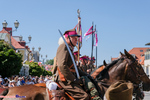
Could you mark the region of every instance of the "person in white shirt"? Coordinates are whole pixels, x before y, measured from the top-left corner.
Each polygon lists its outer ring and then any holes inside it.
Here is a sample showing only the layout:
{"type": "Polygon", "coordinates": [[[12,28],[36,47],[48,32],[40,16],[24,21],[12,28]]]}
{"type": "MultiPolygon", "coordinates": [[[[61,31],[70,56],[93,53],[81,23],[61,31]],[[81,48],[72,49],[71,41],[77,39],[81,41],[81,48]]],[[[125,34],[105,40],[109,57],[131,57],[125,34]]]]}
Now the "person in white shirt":
{"type": "Polygon", "coordinates": [[[34,84],[34,82],[32,82],[30,78],[29,78],[27,82],[25,83],[29,85],[31,84],[34,84]]]}

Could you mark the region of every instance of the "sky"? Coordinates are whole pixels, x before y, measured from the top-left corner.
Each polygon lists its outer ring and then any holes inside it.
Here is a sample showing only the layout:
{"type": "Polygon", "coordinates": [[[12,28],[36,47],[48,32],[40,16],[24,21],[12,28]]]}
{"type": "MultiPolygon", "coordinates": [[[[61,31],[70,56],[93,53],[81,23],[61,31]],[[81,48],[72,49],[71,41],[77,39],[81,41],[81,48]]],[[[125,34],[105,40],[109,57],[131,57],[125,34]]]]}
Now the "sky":
{"type": "MultiPolygon", "coordinates": [[[[111,60],[111,57],[118,57],[120,52],[124,53],[124,48],[128,51],[135,47],[149,47],[144,45],[150,41],[150,0],[1,0],[0,13],[1,11],[0,18],[0,23],[4,22],[5,19],[8,23],[8,27],[12,27],[14,30],[14,20],[18,20],[20,24],[17,31],[13,32],[13,36],[18,36],[22,35],[24,39],[27,43],[29,34],[32,38],[31,43],[27,44],[30,48],[34,47],[38,52],[38,47],[42,47],[40,53],[45,59],[47,54],[47,59],[52,59],[56,56],[56,52],[58,47],[58,39],[61,37],[59,33],[58,28],[63,34],[67,30],[74,28],[78,22],[77,9],[81,11],[80,13],[82,29],[82,35],[91,27],[93,23],[97,30],[98,36],[97,57],[97,64],[99,65],[103,64],[104,59],[108,64],[111,60]]],[[[82,48],[80,49],[81,55],[86,55],[91,56],[92,45],[91,43],[92,39],[91,37],[88,39],[83,38],[82,48]]],[[[96,49],[94,46],[93,51],[93,56],[96,56],[96,49]]],[[[2,24],[0,24],[0,29],[2,29],[2,24]]]]}

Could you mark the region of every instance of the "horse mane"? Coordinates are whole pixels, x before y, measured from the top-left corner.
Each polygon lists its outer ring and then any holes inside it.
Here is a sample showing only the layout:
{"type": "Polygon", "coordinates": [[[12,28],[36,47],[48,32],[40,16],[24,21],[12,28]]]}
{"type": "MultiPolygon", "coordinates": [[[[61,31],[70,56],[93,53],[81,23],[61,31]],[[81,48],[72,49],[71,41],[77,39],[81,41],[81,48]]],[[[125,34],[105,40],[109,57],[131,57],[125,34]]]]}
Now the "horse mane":
{"type": "Polygon", "coordinates": [[[104,65],[99,65],[97,69],[96,67],[90,74],[91,75],[99,68],[103,66],[104,65]]]}
{"type": "Polygon", "coordinates": [[[98,76],[97,74],[97,79],[99,80],[103,80],[101,79],[106,78],[104,76],[112,66],[118,63],[119,63],[120,59],[121,61],[125,58],[119,58],[115,60],[108,64],[99,74],[98,76]]]}

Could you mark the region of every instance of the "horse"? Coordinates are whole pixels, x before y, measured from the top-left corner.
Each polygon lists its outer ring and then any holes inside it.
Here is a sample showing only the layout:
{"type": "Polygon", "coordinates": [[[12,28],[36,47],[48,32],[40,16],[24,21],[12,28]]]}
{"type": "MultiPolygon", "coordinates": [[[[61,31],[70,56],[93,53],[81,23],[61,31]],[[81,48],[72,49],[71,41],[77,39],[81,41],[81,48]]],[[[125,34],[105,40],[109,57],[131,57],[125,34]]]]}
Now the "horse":
{"type": "MultiPolygon", "coordinates": [[[[103,70],[98,74],[97,73],[96,79],[100,88],[101,93],[102,97],[103,97],[106,91],[110,85],[119,80],[123,80],[132,82],[134,86],[134,88],[133,95],[137,97],[135,98],[138,100],[140,100],[144,98],[144,96],[142,91],[150,91],[150,81],[148,77],[144,71],[141,65],[134,59],[132,55],[131,55],[125,50],[124,49],[125,55],[124,54],[120,52],[121,56],[121,57],[114,61],[109,64],[107,64],[103,70]]],[[[93,72],[91,75],[92,76],[93,72]]]]}
{"type": "MultiPolygon", "coordinates": [[[[133,94],[138,92],[139,93],[141,92],[141,88],[139,87],[142,87],[144,91],[149,91],[150,89],[150,85],[149,87],[150,82],[149,78],[148,78],[143,69],[141,65],[125,50],[125,55],[124,55],[121,53],[122,56],[116,60],[109,64],[107,64],[103,65],[103,69],[102,67],[99,68],[102,68],[101,71],[96,77],[97,82],[100,89],[101,95],[101,97],[103,97],[108,87],[115,82],[119,80],[124,80],[132,82],[135,85],[133,86],[138,88],[134,88],[135,90],[133,94]]],[[[17,95],[22,96],[26,96],[26,98],[20,99],[25,100],[38,100],[34,98],[40,97],[43,98],[39,100],[52,100],[47,98],[49,97],[49,96],[46,90],[47,90],[46,88],[34,86],[35,85],[25,85],[27,86],[23,86],[15,87],[7,89],[9,91],[2,95],[6,96],[17,95]],[[37,90],[36,91],[36,92],[33,91],[37,90]]],[[[139,99],[139,100],[144,98],[136,98],[139,99]]],[[[7,100],[7,98],[3,99],[5,100],[5,99],[7,100]]]]}
{"type": "Polygon", "coordinates": [[[1,95],[2,96],[5,98],[0,98],[0,100],[13,100],[14,98],[16,99],[17,97],[17,100],[49,100],[49,96],[47,91],[45,87],[42,87],[34,85],[30,84],[32,85],[26,85],[18,86],[14,87],[6,88],[1,95]]]}

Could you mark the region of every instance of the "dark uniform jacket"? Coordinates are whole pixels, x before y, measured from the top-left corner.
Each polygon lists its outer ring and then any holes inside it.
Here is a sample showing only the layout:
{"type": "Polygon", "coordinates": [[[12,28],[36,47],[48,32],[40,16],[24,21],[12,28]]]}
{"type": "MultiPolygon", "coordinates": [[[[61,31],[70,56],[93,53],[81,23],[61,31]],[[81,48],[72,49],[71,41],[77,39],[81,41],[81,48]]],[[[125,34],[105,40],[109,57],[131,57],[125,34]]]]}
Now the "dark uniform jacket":
{"type": "Polygon", "coordinates": [[[81,70],[86,73],[87,73],[87,66],[85,65],[81,65],[80,67],[80,71],[81,70]]]}

